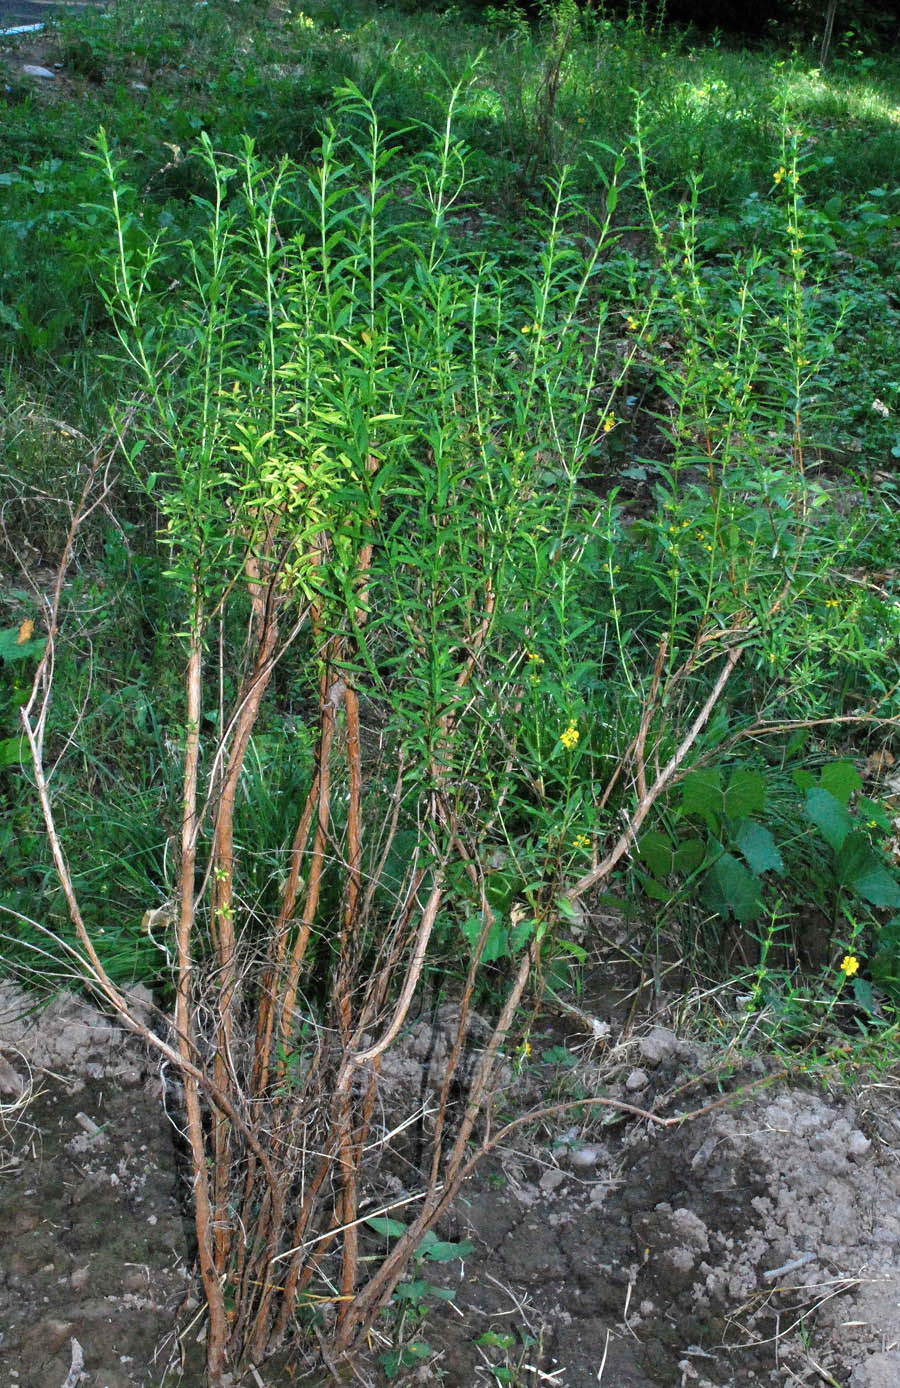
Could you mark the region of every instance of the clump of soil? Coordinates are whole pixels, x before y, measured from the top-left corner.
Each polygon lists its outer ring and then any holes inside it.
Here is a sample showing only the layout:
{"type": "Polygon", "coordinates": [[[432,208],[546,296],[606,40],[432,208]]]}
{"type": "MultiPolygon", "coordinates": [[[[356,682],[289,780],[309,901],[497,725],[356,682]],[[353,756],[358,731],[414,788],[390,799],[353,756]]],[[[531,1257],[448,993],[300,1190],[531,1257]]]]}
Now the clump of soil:
{"type": "MultiPolygon", "coordinates": [[[[382,1348],[428,1344],[399,1367],[399,1379],[462,1388],[506,1382],[574,1388],[723,1388],[832,1382],[842,1388],[897,1388],[900,1376],[900,1125],[885,1085],[860,1098],[767,1080],[758,1061],[735,1080],[731,1099],[716,1086],[708,1053],[658,1026],[636,1039],[617,1042],[615,1018],[597,1023],[578,1067],[561,1064],[557,1033],[526,1063],[514,1064],[494,1122],[550,1099],[600,1093],[638,1108],[675,1112],[674,1090],[683,1111],[706,1111],[668,1129],[614,1109],[563,1115],[518,1130],[465,1187],[441,1237],[470,1241],[474,1250],[457,1262],[421,1263],[410,1275],[419,1292],[389,1310],[379,1328],[382,1348]]],[[[138,1043],[70,995],[36,1018],[16,1019],[22,996],[0,984],[0,1048],[13,1071],[24,1077],[26,1056],[38,1090],[1,1144],[6,1166],[0,1198],[0,1388],[63,1388],[78,1341],[87,1388],[122,1388],[171,1382],[180,1365],[178,1330],[188,1325],[190,1233],[161,1079],[138,1043]]],[[[407,1095],[427,1089],[434,1056],[419,1021],[386,1069],[386,1122],[400,1077],[407,1095]]],[[[354,1365],[360,1382],[384,1381],[377,1344],[370,1361],[354,1365]]],[[[260,1365],[256,1380],[269,1388],[286,1380],[272,1365],[260,1365]]],[[[383,1176],[394,1194],[399,1180],[387,1162],[383,1176]]]]}

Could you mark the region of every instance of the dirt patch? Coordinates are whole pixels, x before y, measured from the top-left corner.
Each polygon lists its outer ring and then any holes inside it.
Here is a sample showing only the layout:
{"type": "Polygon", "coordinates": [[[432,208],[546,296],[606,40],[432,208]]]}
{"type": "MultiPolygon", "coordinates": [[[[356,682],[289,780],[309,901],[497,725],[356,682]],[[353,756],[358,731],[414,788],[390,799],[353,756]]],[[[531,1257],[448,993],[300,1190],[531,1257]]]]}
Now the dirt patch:
{"type": "MultiPolygon", "coordinates": [[[[670,1388],[831,1383],[843,1388],[895,1388],[900,1380],[900,1120],[887,1083],[857,1096],[773,1084],[732,1105],[711,1074],[685,1091],[684,1110],[725,1099],[723,1105],[680,1127],[665,1129],[609,1110],[537,1123],[493,1156],[465,1188],[441,1237],[472,1242],[464,1261],[419,1265],[410,1275],[422,1290],[386,1315],[370,1362],[355,1366],[364,1382],[383,1378],[377,1350],[405,1344],[430,1346],[398,1371],[398,1379],[466,1388],[475,1383],[557,1384],[562,1388],[670,1388]]],[[[61,1388],[71,1364],[73,1338],[84,1349],[84,1382],[92,1388],[158,1384],[173,1371],[176,1321],[185,1326],[190,1239],[160,1077],[134,1040],[69,996],[35,1020],[11,1018],[12,991],[0,989],[0,1041],[11,1069],[23,1076],[25,1051],[40,1090],[2,1144],[6,1163],[0,1207],[0,1388],[61,1388]]],[[[615,1043],[615,1025],[600,1021],[577,1068],[559,1063],[558,1033],[550,1034],[511,1080],[493,1122],[540,1098],[599,1092],[647,1108],[710,1066],[711,1054],[658,1026],[639,1039],[615,1043]]],[[[409,1085],[427,1066],[421,1022],[395,1057],[395,1071],[409,1085]]],[[[729,1082],[737,1086],[765,1078],[756,1062],[729,1082]]],[[[271,1365],[259,1367],[266,1387],[287,1380],[271,1365]]]]}
{"type": "Polygon", "coordinates": [[[22,1016],[22,994],[0,984],[0,1042],[4,1050],[5,1103],[14,1105],[14,1075],[34,1088],[27,1105],[8,1114],[0,1140],[0,1378],[3,1388],[60,1388],[73,1364],[73,1339],[82,1350],[86,1383],[103,1388],[123,1388],[160,1381],[173,1347],[176,1312],[186,1299],[188,1238],[177,1193],[172,1131],[164,1119],[161,1084],[140,1047],[89,1007],[67,994],[57,999],[41,1016],[22,1016]]]}

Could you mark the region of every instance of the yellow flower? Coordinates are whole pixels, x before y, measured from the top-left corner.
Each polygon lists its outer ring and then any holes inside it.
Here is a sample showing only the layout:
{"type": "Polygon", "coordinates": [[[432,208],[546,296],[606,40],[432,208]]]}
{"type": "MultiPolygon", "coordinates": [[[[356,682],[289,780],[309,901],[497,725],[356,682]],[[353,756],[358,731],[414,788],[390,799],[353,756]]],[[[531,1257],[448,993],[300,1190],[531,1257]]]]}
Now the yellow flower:
{"type": "Polygon", "coordinates": [[[521,330],[522,334],[527,335],[539,331],[539,323],[525,324],[521,330]]]}
{"type": "Polygon", "coordinates": [[[776,184],[780,184],[783,180],[786,174],[786,170],[784,166],[780,166],[773,174],[773,180],[776,184]]]}
{"type": "Polygon", "coordinates": [[[544,659],[538,652],[529,651],[527,654],[527,660],[532,663],[545,664],[544,659]]]}
{"type": "Polygon", "coordinates": [[[603,433],[609,433],[615,426],[617,421],[614,414],[610,413],[603,421],[603,433]]]}
{"type": "Polygon", "coordinates": [[[576,836],[573,843],[573,847],[576,849],[587,849],[590,845],[590,839],[588,835],[581,833],[576,836]]]}
{"type": "Polygon", "coordinates": [[[840,969],[846,977],[850,978],[858,972],[859,966],[859,960],[854,956],[849,954],[844,956],[841,962],[840,969]]]}
{"type": "Polygon", "coordinates": [[[831,608],[839,608],[839,600],[832,598],[825,600],[825,606],[831,608]]]}
{"type": "Polygon", "coordinates": [[[562,734],[560,739],[564,747],[568,750],[572,750],[577,746],[580,735],[574,720],[570,720],[568,727],[562,734]]]}
{"type": "Polygon", "coordinates": [[[628,315],[626,321],[627,326],[630,331],[635,332],[638,330],[638,323],[632,315],[628,315]]]}
{"type": "Polygon", "coordinates": [[[527,1059],[531,1054],[531,1045],[529,1040],[526,1037],[522,1042],[519,1048],[523,1057],[527,1059]]]}

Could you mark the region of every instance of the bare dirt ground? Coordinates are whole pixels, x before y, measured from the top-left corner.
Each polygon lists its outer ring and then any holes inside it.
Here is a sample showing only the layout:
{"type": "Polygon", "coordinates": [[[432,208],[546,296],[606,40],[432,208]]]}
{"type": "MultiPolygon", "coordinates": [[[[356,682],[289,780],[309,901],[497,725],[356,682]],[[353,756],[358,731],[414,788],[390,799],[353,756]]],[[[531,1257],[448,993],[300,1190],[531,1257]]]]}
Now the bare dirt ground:
{"type": "MultiPolygon", "coordinates": [[[[463,1261],[423,1266],[413,1273],[456,1293],[453,1304],[436,1299],[422,1322],[415,1304],[386,1318],[371,1361],[355,1366],[361,1383],[384,1381],[376,1353],[392,1343],[427,1343],[430,1351],[395,1380],[460,1388],[501,1383],[568,1388],[746,1388],[752,1385],[832,1384],[840,1388],[896,1388],[900,1383],[900,1109],[890,1080],[850,1091],[769,1083],[759,1060],[717,1082],[710,1051],[657,1025],[623,1042],[612,1025],[565,1041],[578,1066],[560,1063],[559,1027],[532,1037],[533,1054],[501,1102],[498,1118],[542,1099],[601,1093],[650,1109],[668,1094],[667,1111],[714,1107],[683,1125],[662,1130],[634,1116],[567,1114],[526,1126],[467,1186],[441,1236],[475,1245],[463,1261]]],[[[62,995],[43,1014],[22,1017],[22,994],[0,984],[0,1079],[10,1092],[29,1064],[36,1092],[26,1108],[8,1118],[0,1147],[0,1388],[72,1388],[73,1339],[81,1349],[86,1388],[172,1384],[195,1359],[202,1325],[192,1293],[187,1189],[164,1104],[166,1078],[133,1040],[72,996],[62,995]]],[[[425,1023],[413,1028],[385,1077],[385,1104],[421,1070],[425,1023]]],[[[258,1366],[257,1388],[296,1381],[274,1364],[258,1366]]],[[[396,1190],[402,1166],[382,1173],[388,1191],[396,1190]]],[[[187,1388],[199,1381],[190,1366],[181,1379],[187,1388]]]]}

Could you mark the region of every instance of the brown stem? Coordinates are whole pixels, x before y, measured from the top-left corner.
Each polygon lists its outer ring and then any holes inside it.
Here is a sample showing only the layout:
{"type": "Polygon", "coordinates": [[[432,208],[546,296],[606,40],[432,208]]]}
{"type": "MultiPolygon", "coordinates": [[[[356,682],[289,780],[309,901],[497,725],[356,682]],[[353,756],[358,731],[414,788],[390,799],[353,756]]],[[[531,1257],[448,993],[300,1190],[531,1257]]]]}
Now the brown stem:
{"type": "Polygon", "coordinates": [[[197,1082],[183,1063],[191,1059],[192,1043],[191,995],[193,970],[192,937],[194,922],[196,842],[195,830],[202,704],[202,622],[199,596],[194,592],[195,613],[187,669],[187,694],[183,796],[181,879],[181,901],[176,933],[178,966],[175,1008],[175,1023],[184,1082],[188,1137],[191,1150],[194,1194],[194,1216],[201,1276],[208,1309],[206,1351],[207,1373],[212,1384],[218,1383],[224,1370],[227,1327],[223,1294],[215,1255],[213,1231],[214,1222],[206,1164],[206,1150],[197,1082]]]}
{"type": "Polygon", "coordinates": [[[744,646],[737,646],[730,651],[709,695],[682,742],[630,815],[626,828],[605,858],[563,894],[570,901],[577,900],[598,883],[604,880],[635,841],[639,828],[660,795],[667,787],[705,726],[744,650],[744,646]]]}

